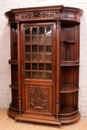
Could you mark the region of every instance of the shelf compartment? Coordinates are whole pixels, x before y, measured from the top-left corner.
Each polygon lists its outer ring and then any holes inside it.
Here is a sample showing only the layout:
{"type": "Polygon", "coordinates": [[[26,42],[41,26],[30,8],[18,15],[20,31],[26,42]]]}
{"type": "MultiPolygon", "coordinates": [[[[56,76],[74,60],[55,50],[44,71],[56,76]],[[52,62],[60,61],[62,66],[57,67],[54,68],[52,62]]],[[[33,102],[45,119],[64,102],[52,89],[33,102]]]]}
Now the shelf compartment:
{"type": "Polygon", "coordinates": [[[79,66],[79,61],[78,60],[76,61],[61,61],[61,66],[79,66]]]}
{"type": "Polygon", "coordinates": [[[61,93],[60,96],[61,101],[60,106],[60,110],[61,110],[60,114],[64,116],[66,116],[74,114],[78,109],[78,91],[71,93],[61,93]],[[76,99],[77,99],[77,100],[76,101],[76,99]]]}
{"type": "Polygon", "coordinates": [[[11,59],[7,62],[12,65],[17,65],[18,64],[17,60],[11,60],[11,59]]]}
{"type": "Polygon", "coordinates": [[[9,87],[13,89],[17,89],[16,90],[18,89],[18,83],[16,82],[17,83],[10,84],[9,87]]]}
{"type": "Polygon", "coordinates": [[[67,87],[62,87],[60,91],[60,93],[70,93],[75,92],[79,90],[77,87],[74,87],[70,86],[72,87],[69,86],[67,87]]]}

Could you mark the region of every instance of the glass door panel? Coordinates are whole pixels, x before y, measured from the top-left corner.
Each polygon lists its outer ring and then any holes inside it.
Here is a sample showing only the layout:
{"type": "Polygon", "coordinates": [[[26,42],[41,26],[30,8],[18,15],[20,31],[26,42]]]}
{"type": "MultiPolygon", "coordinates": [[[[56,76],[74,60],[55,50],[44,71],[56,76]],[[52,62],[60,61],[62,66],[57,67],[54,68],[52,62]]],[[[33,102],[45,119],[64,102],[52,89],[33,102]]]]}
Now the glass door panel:
{"type": "Polygon", "coordinates": [[[25,30],[25,78],[41,80],[51,80],[52,70],[52,48],[51,50],[52,46],[52,26],[46,26],[48,25],[42,26],[37,25],[39,26],[26,27],[25,30]]]}

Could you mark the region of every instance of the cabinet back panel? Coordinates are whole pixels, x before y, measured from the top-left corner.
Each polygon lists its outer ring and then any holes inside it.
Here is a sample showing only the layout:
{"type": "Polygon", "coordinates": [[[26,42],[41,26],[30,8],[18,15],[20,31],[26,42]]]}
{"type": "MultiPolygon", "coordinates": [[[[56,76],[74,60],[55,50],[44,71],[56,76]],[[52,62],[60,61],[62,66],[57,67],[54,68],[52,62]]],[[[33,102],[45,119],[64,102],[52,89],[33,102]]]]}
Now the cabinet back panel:
{"type": "Polygon", "coordinates": [[[62,39],[61,44],[61,53],[62,51],[61,56],[61,60],[67,60],[65,61],[70,60],[78,60],[79,56],[78,50],[79,48],[78,43],[79,45],[78,41],[79,43],[78,34],[78,30],[79,26],[72,26],[70,27],[62,27],[61,31],[62,29],[61,34],[61,41],[62,39]]]}

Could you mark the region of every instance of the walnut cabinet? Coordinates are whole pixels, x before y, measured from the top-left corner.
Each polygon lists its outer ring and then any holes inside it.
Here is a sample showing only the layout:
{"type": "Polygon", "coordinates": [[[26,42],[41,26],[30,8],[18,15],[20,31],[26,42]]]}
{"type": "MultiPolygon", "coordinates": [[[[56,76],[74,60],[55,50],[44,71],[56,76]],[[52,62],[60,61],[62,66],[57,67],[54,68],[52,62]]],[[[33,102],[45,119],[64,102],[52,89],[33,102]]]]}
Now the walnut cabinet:
{"type": "Polygon", "coordinates": [[[8,63],[11,64],[11,83],[9,86],[11,89],[12,96],[12,100],[9,106],[8,115],[12,117],[16,120],[23,121],[39,123],[57,125],[68,124],[76,122],[80,118],[80,114],[78,108],[79,81],[79,50],[80,42],[79,38],[80,34],[80,17],[83,12],[80,8],[66,7],[60,5],[58,6],[53,6],[28,8],[12,9],[4,14],[8,19],[8,23],[10,27],[11,52],[11,58],[8,63]]]}

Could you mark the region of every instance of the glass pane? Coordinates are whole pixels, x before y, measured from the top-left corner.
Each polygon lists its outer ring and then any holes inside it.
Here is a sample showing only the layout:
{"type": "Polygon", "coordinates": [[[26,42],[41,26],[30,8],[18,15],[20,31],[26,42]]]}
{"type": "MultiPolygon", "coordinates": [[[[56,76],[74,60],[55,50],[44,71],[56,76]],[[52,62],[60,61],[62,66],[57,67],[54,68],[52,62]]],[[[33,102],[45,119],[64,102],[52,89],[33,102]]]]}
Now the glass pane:
{"type": "Polygon", "coordinates": [[[39,52],[44,52],[44,45],[40,45],[39,48],[39,52]]]}
{"type": "Polygon", "coordinates": [[[26,70],[30,70],[31,68],[31,64],[29,63],[25,63],[25,68],[26,70]]]}
{"type": "Polygon", "coordinates": [[[48,44],[52,44],[52,37],[50,36],[46,36],[46,43],[48,44]]]}
{"type": "Polygon", "coordinates": [[[33,27],[32,30],[32,34],[37,34],[37,27],[33,27]]]}
{"type": "Polygon", "coordinates": [[[25,54],[25,61],[30,61],[31,59],[31,55],[29,54],[25,54]]]}
{"type": "Polygon", "coordinates": [[[39,72],[39,79],[44,79],[44,74],[45,76],[44,72],[39,72]]]}
{"type": "Polygon", "coordinates": [[[32,78],[34,79],[38,79],[38,73],[36,72],[32,72],[32,78]]]}
{"type": "Polygon", "coordinates": [[[25,36],[25,42],[26,44],[30,42],[30,36],[25,36]]]}
{"type": "Polygon", "coordinates": [[[51,73],[47,72],[46,73],[46,79],[51,79],[51,73]]]}
{"type": "Polygon", "coordinates": [[[25,77],[27,78],[31,78],[31,72],[25,72],[25,77]]]}
{"type": "Polygon", "coordinates": [[[39,63],[39,70],[44,70],[44,63],[39,63]]]}
{"type": "Polygon", "coordinates": [[[32,36],[32,44],[37,44],[37,36],[32,36]]]}
{"type": "Polygon", "coordinates": [[[44,57],[45,59],[44,55],[45,54],[39,54],[39,61],[44,61],[44,57]]]}
{"type": "Polygon", "coordinates": [[[51,26],[47,26],[49,27],[46,27],[46,36],[51,36],[52,35],[52,31],[51,26]]]}
{"type": "Polygon", "coordinates": [[[47,63],[49,64],[46,64],[46,70],[51,70],[51,64],[47,63]]]}
{"type": "Polygon", "coordinates": [[[32,54],[32,61],[37,61],[38,60],[37,55],[38,54],[32,54]]]}
{"type": "Polygon", "coordinates": [[[50,55],[46,54],[46,61],[51,61],[51,53],[50,55]]]}
{"type": "Polygon", "coordinates": [[[25,34],[30,34],[30,28],[25,28],[25,34]]]}
{"type": "Polygon", "coordinates": [[[44,34],[44,27],[39,27],[39,34],[44,34]]]}
{"type": "Polygon", "coordinates": [[[30,52],[30,45],[25,45],[25,52],[30,52]]]}
{"type": "Polygon", "coordinates": [[[37,52],[37,45],[32,45],[32,52],[37,52]]]}
{"type": "Polygon", "coordinates": [[[32,63],[32,70],[37,70],[37,63],[32,63]]]}
{"type": "Polygon", "coordinates": [[[40,36],[39,39],[39,43],[42,44],[43,44],[45,40],[44,36],[40,36]]]}
{"type": "Polygon", "coordinates": [[[46,47],[46,52],[51,52],[51,47],[52,46],[48,45],[46,47]]]}

